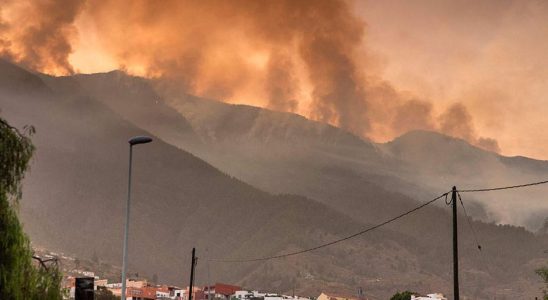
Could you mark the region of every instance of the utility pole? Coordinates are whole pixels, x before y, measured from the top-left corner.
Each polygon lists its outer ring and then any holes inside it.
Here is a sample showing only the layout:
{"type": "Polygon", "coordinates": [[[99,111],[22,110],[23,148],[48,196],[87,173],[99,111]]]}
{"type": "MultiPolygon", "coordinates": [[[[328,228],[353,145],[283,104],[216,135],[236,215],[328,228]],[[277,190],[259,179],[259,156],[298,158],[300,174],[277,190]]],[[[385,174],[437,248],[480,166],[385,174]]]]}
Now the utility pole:
{"type": "Polygon", "coordinates": [[[193,291],[194,277],[194,271],[196,263],[195,250],[193,247],[192,252],[191,271],[190,276],[190,280],[189,293],[188,300],[192,300],[193,291]]]}
{"type": "Polygon", "coordinates": [[[211,287],[210,274],[209,263],[209,259],[207,262],[207,278],[208,284],[207,282],[208,286],[208,298],[206,299],[211,300],[212,300],[211,295],[211,287]]]}
{"type": "Polygon", "coordinates": [[[459,285],[458,278],[459,280],[458,269],[459,264],[458,261],[458,239],[457,216],[457,191],[455,186],[453,186],[452,191],[452,199],[451,197],[452,204],[453,226],[453,266],[454,288],[454,300],[460,300],[459,289],[459,285]]]}

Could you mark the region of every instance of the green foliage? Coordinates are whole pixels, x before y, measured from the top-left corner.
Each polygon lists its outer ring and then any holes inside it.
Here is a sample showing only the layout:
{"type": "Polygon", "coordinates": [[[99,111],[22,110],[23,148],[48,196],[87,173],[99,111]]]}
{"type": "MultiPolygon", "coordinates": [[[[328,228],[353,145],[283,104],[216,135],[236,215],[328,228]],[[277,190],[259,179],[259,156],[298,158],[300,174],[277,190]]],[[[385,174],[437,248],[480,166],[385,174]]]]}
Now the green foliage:
{"type": "Polygon", "coordinates": [[[412,295],[416,294],[415,293],[410,291],[406,291],[402,292],[399,292],[394,295],[389,299],[391,300],[410,300],[412,295]]]}
{"type": "Polygon", "coordinates": [[[545,285],[544,290],[543,288],[544,300],[548,300],[548,267],[543,267],[536,270],[535,271],[542,279],[545,285]]]}
{"type": "Polygon", "coordinates": [[[15,201],[19,200],[21,196],[20,183],[28,166],[28,163],[34,150],[34,147],[27,135],[34,133],[34,127],[25,127],[26,134],[22,134],[16,129],[0,118],[0,192],[6,196],[12,196],[15,201]]]}
{"type": "Polygon", "coordinates": [[[24,232],[16,211],[16,207],[21,197],[21,181],[30,161],[34,148],[28,136],[35,132],[33,127],[26,128],[23,134],[0,118],[0,259],[0,299],[12,299],[16,300],[23,299],[61,299],[60,284],[62,277],[58,269],[54,267],[48,270],[36,266],[33,262],[30,241],[24,232]]]}

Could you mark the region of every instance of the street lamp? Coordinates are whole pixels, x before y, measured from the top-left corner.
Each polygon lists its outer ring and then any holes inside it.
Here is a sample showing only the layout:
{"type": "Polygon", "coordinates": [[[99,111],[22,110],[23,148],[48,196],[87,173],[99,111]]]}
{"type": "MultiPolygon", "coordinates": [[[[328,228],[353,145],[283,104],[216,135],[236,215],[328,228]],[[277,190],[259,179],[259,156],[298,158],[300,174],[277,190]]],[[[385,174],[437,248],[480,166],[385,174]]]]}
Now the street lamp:
{"type": "Polygon", "coordinates": [[[129,219],[130,217],[130,206],[131,186],[132,164],[132,157],[133,145],[144,144],[152,142],[152,138],[145,136],[137,136],[132,138],[128,142],[130,146],[129,149],[129,165],[128,188],[128,194],[126,206],[126,217],[124,238],[123,253],[122,279],[121,300],[126,300],[126,275],[128,244],[129,219]]]}

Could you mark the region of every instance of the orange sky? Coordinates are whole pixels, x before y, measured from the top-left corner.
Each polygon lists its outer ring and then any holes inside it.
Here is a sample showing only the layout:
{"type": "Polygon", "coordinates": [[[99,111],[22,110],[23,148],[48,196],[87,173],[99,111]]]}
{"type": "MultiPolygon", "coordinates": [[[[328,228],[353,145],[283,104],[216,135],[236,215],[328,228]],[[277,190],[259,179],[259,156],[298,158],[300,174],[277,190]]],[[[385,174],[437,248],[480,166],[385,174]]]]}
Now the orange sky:
{"type": "Polygon", "coordinates": [[[476,129],[483,135],[497,138],[504,155],[521,155],[548,160],[548,135],[545,131],[548,127],[548,18],[548,3],[544,1],[396,1],[363,1],[358,8],[359,13],[368,23],[368,37],[365,46],[379,55],[384,62],[382,76],[399,88],[429,99],[441,107],[455,101],[461,101],[467,106],[474,118],[476,129]]]}
{"type": "Polygon", "coordinates": [[[185,87],[189,92],[234,103],[244,103],[299,113],[314,119],[329,122],[376,141],[386,141],[410,129],[432,129],[463,138],[480,147],[496,150],[498,145],[502,154],[548,159],[548,135],[542,131],[548,127],[548,100],[548,3],[541,1],[501,0],[468,1],[430,0],[346,1],[342,0],[302,1],[161,1],[138,0],[134,1],[96,0],[52,1],[34,0],[30,1],[0,0],[0,53],[33,69],[56,74],[75,72],[91,73],[121,68],[133,74],[165,78],[185,87]]]}

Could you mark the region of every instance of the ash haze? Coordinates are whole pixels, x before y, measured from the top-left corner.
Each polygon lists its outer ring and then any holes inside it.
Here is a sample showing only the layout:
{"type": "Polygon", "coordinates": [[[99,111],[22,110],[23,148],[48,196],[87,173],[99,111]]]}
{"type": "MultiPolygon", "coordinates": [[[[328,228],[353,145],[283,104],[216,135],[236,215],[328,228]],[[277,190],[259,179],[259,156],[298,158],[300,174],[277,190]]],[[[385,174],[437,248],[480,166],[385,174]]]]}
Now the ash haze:
{"type": "Polygon", "coordinates": [[[162,79],[193,94],[234,103],[243,103],[301,114],[312,119],[330,123],[378,142],[388,141],[410,130],[419,129],[433,130],[464,139],[479,147],[507,155],[523,155],[547,160],[548,136],[540,131],[548,125],[546,99],[548,94],[547,69],[548,4],[543,1],[232,1],[24,1],[2,0],[0,15],[0,50],[3,56],[19,62],[31,69],[56,75],[122,69],[132,74],[162,79]]]}

